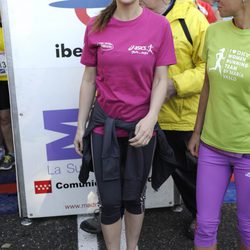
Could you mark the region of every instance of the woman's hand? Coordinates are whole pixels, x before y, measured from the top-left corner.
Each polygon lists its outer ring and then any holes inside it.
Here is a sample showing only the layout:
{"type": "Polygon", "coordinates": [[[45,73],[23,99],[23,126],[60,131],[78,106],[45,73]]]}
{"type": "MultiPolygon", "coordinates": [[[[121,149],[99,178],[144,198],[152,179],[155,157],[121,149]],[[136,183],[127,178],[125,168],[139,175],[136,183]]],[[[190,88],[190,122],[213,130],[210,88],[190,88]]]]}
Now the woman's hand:
{"type": "Polygon", "coordinates": [[[77,153],[78,154],[82,157],[83,156],[82,151],[83,153],[83,144],[82,139],[84,134],[84,130],[77,129],[76,136],[75,134],[74,144],[75,150],[77,153]]]}
{"type": "Polygon", "coordinates": [[[129,140],[131,146],[138,147],[144,146],[148,144],[152,137],[154,129],[154,127],[157,121],[157,117],[153,117],[149,115],[146,116],[138,122],[135,128],[135,136],[129,140]]]}
{"type": "Polygon", "coordinates": [[[168,100],[175,96],[176,96],[177,93],[174,85],[174,81],[172,79],[168,79],[167,94],[167,95],[166,99],[168,100]]]}
{"type": "Polygon", "coordinates": [[[196,132],[193,132],[193,133],[190,139],[188,144],[188,148],[190,152],[193,156],[198,157],[198,153],[200,141],[200,134],[196,132]]]}

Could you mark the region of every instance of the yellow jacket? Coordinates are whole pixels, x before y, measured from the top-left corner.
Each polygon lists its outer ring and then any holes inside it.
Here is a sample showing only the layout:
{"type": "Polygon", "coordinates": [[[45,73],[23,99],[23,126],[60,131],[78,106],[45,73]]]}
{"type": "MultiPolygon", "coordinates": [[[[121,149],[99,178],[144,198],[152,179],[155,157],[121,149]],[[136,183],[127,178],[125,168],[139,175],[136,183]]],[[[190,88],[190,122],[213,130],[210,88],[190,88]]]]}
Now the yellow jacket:
{"type": "MultiPolygon", "coordinates": [[[[5,53],[4,40],[3,32],[3,28],[1,26],[0,29],[0,53],[5,53]]],[[[7,78],[7,74],[3,75],[0,75],[0,81],[5,81],[9,78],[7,78]]],[[[2,62],[0,62],[0,63],[4,63],[2,62]]]]}
{"type": "Polygon", "coordinates": [[[192,0],[176,0],[173,8],[167,15],[166,17],[170,23],[172,30],[177,61],[177,64],[169,66],[168,77],[174,81],[174,85],[178,94],[163,105],[159,114],[159,124],[163,130],[192,131],[195,123],[201,89],[202,89],[204,79],[205,65],[201,58],[205,36],[205,32],[208,26],[208,23],[205,17],[198,10],[192,0]],[[187,39],[185,34],[179,21],[180,18],[184,18],[193,42],[193,47],[187,39]]]}

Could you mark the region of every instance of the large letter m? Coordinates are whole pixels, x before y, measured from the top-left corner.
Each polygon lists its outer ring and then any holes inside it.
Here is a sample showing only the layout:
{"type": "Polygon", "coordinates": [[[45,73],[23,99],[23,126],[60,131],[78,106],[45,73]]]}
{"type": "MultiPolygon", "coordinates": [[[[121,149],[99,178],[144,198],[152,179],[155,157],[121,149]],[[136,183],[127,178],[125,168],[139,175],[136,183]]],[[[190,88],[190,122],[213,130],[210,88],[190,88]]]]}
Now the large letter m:
{"type": "Polygon", "coordinates": [[[64,137],[56,140],[47,144],[46,143],[47,160],[50,161],[58,160],[75,159],[80,157],[75,151],[73,145],[74,138],[76,131],[76,125],[72,125],[77,123],[78,109],[68,109],[66,110],[55,110],[43,111],[44,125],[45,129],[56,132],[61,133],[67,135],[64,137]]]}

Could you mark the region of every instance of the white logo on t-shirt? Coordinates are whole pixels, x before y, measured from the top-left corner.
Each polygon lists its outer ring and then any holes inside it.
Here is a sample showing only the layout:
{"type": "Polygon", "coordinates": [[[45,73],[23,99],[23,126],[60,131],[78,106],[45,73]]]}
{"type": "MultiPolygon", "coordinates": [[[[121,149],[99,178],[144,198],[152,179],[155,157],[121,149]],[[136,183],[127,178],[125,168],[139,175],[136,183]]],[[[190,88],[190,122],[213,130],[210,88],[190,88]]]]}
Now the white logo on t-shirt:
{"type": "Polygon", "coordinates": [[[216,62],[214,67],[210,67],[208,71],[218,71],[223,78],[228,80],[231,81],[236,81],[240,78],[244,78],[245,76],[244,75],[246,71],[249,67],[249,63],[250,53],[249,53],[245,51],[231,48],[231,49],[220,48],[216,54],[215,55],[216,62]]]}
{"type": "Polygon", "coordinates": [[[250,177],[250,172],[249,172],[245,174],[246,177],[250,177]]]}
{"type": "Polygon", "coordinates": [[[153,45],[151,44],[149,45],[131,45],[128,49],[129,52],[130,50],[131,54],[140,54],[144,55],[153,54],[152,48],[153,50],[153,45]]]}
{"type": "Polygon", "coordinates": [[[100,46],[103,51],[109,51],[114,49],[114,45],[112,43],[108,42],[98,42],[98,44],[96,45],[100,46]]]}
{"type": "Polygon", "coordinates": [[[209,71],[213,70],[217,70],[218,68],[220,75],[221,73],[221,69],[222,71],[221,66],[221,61],[226,58],[224,56],[225,48],[221,48],[217,54],[216,52],[216,63],[214,67],[210,68],[209,67],[209,71]]]}

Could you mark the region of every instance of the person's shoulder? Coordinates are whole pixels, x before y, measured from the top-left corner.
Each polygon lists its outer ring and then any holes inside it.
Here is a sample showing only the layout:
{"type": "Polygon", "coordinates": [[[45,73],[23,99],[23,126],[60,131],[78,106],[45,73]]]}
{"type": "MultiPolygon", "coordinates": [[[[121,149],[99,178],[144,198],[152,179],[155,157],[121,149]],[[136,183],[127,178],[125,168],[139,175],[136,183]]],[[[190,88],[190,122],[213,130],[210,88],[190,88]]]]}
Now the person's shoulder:
{"type": "Polygon", "coordinates": [[[91,17],[88,21],[86,25],[85,32],[87,35],[88,33],[88,36],[92,35],[96,33],[94,27],[95,21],[97,17],[98,16],[93,16],[95,17],[91,17]]]}
{"type": "Polygon", "coordinates": [[[92,28],[94,24],[97,17],[98,16],[93,16],[95,17],[91,17],[87,23],[87,27],[88,27],[92,28]]]}
{"type": "Polygon", "coordinates": [[[148,20],[149,18],[152,23],[155,22],[157,22],[157,24],[161,23],[161,24],[165,25],[164,24],[168,23],[168,22],[165,16],[159,14],[154,12],[151,10],[145,7],[144,10],[144,11],[148,20]]]}
{"type": "Polygon", "coordinates": [[[199,32],[201,31],[205,31],[209,25],[209,24],[205,16],[195,5],[190,3],[188,8],[185,14],[185,19],[188,24],[187,25],[191,27],[189,28],[195,30],[199,32]]]}
{"type": "Polygon", "coordinates": [[[171,29],[170,26],[170,24],[166,17],[157,13],[153,12],[153,11],[146,8],[145,7],[147,22],[150,27],[149,26],[150,30],[152,27],[154,30],[155,31],[160,33],[158,34],[163,34],[165,33],[161,31],[167,31],[171,29]]]}
{"type": "Polygon", "coordinates": [[[207,32],[207,36],[208,38],[206,39],[214,39],[214,37],[218,35],[222,37],[223,37],[226,32],[231,28],[227,26],[230,24],[226,21],[217,21],[217,22],[210,24],[208,28],[206,34],[207,32]]]}
{"type": "Polygon", "coordinates": [[[193,5],[190,5],[190,8],[188,10],[187,15],[191,16],[192,18],[197,20],[197,19],[201,22],[203,22],[208,23],[206,18],[204,14],[198,9],[199,8],[193,5]]]}
{"type": "Polygon", "coordinates": [[[223,30],[229,26],[230,21],[225,21],[222,20],[218,21],[209,25],[208,29],[210,32],[213,31],[220,29],[224,29],[223,30]]]}

